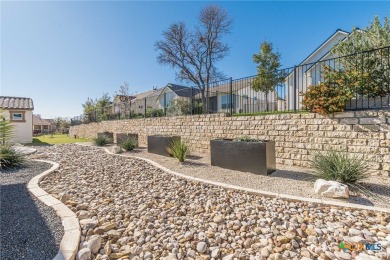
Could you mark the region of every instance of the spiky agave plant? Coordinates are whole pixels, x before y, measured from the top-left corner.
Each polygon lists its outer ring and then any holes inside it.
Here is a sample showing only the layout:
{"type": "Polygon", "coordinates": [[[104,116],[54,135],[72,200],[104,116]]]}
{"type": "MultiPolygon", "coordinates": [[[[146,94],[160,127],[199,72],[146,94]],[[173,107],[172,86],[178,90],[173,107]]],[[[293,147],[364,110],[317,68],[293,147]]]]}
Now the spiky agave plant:
{"type": "Polygon", "coordinates": [[[179,139],[174,139],[167,148],[168,153],[172,154],[171,155],[179,160],[179,162],[184,162],[184,161],[190,153],[190,149],[189,145],[179,139]]]}
{"type": "Polygon", "coordinates": [[[138,140],[137,138],[133,136],[129,136],[120,146],[122,148],[127,151],[131,151],[132,150],[136,147],[137,147],[138,140]]]}

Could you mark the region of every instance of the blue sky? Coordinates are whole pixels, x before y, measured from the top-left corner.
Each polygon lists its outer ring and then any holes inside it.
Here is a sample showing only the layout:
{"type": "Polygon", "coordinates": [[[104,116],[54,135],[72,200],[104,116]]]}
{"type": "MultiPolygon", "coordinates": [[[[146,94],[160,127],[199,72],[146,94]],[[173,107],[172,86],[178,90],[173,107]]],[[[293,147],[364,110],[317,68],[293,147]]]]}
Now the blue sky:
{"type": "MultiPolygon", "coordinates": [[[[127,81],[133,92],[140,92],[163,86],[168,82],[175,83],[175,74],[172,68],[159,65],[156,61],[155,41],[161,39],[161,32],[174,22],[183,21],[190,26],[194,25],[200,9],[211,2],[168,2],[135,1],[103,2],[82,1],[62,2],[53,2],[1,1],[1,56],[0,95],[23,96],[34,98],[35,112],[48,119],[57,116],[75,116],[82,113],[81,104],[89,97],[93,98],[100,97],[104,91],[113,96],[123,81],[127,81]]],[[[233,32],[224,39],[231,46],[230,55],[217,65],[226,75],[236,78],[254,75],[257,67],[252,63],[252,55],[259,51],[259,44],[265,39],[271,41],[282,56],[283,67],[289,67],[299,63],[312,51],[338,29],[350,31],[353,26],[364,28],[375,14],[381,17],[390,16],[390,2],[322,2],[298,2],[294,1],[258,2],[214,2],[227,10],[234,19],[233,32]]]]}

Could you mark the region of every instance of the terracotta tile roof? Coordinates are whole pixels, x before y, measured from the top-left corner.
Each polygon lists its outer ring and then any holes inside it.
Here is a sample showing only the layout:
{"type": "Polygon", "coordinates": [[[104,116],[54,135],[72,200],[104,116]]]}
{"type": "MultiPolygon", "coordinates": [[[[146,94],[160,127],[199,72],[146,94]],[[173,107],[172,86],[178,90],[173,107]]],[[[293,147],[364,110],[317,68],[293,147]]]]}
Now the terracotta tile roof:
{"type": "Polygon", "coordinates": [[[0,108],[5,109],[25,109],[32,110],[34,109],[33,100],[30,98],[18,97],[0,96],[0,108]]]}

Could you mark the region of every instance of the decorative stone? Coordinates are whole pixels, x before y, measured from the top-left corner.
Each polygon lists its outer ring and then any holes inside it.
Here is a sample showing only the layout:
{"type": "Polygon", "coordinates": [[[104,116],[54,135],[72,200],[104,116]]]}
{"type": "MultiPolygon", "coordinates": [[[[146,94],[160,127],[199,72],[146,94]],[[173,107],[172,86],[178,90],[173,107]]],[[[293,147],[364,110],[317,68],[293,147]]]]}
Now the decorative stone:
{"type": "Polygon", "coordinates": [[[83,248],[79,251],[78,252],[76,258],[78,260],[89,260],[91,256],[91,250],[88,248],[83,248]]]}
{"type": "Polygon", "coordinates": [[[92,229],[96,227],[98,223],[98,220],[92,219],[83,219],[79,221],[80,225],[83,229],[92,229]]]}
{"type": "Polygon", "coordinates": [[[94,235],[89,238],[87,243],[87,247],[91,250],[92,254],[96,254],[99,250],[101,246],[101,239],[100,235],[94,235]]]}
{"type": "Polygon", "coordinates": [[[349,191],[348,186],[335,181],[328,181],[323,179],[319,179],[315,181],[314,187],[315,193],[325,197],[334,198],[349,198],[349,191]]]}
{"type": "Polygon", "coordinates": [[[122,151],[121,147],[117,146],[114,146],[111,148],[111,152],[115,154],[118,154],[122,152],[122,151]]]}

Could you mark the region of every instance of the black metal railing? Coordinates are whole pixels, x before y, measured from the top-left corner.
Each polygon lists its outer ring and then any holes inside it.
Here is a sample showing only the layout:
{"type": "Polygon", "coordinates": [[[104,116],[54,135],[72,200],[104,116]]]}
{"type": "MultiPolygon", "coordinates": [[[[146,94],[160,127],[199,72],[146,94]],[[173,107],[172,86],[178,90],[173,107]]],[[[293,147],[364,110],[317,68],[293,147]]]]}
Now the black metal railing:
{"type": "Polygon", "coordinates": [[[72,125],[109,120],[114,120],[182,115],[219,113],[240,114],[251,114],[281,112],[295,112],[305,110],[302,101],[307,90],[310,86],[319,84],[327,80],[332,80],[336,84],[348,85],[354,96],[345,103],[345,110],[379,109],[390,108],[390,46],[339,57],[331,57],[331,54],[327,54],[319,61],[300,65],[276,71],[272,74],[281,80],[265,92],[255,88],[257,75],[238,79],[230,78],[210,83],[206,85],[193,87],[174,86],[157,89],[129,98],[125,102],[114,103],[106,107],[97,108],[71,120],[72,125]],[[341,77],[329,79],[326,72],[331,70],[334,75],[341,77]]]}

